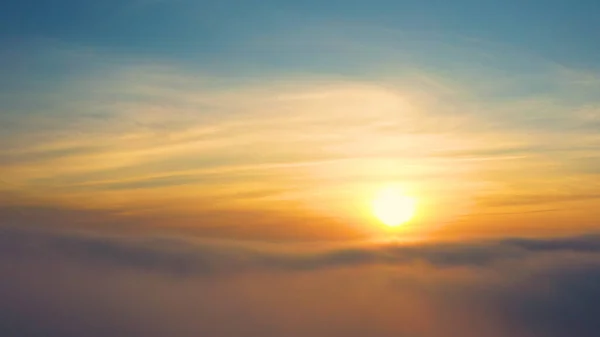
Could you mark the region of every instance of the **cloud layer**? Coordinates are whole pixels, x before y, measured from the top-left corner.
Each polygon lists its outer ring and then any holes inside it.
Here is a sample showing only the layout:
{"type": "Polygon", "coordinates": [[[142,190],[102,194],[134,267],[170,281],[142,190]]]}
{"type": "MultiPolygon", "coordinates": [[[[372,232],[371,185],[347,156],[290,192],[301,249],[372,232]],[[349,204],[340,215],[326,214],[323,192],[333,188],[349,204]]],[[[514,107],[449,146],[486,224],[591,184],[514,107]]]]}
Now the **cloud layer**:
{"type": "Polygon", "coordinates": [[[599,330],[596,318],[600,311],[600,235],[547,239],[511,239],[483,242],[411,243],[376,243],[288,245],[209,241],[168,237],[119,237],[3,228],[0,237],[0,269],[5,277],[1,279],[0,330],[1,335],[30,336],[198,336],[306,336],[468,336],[529,337],[596,336],[599,330]]]}

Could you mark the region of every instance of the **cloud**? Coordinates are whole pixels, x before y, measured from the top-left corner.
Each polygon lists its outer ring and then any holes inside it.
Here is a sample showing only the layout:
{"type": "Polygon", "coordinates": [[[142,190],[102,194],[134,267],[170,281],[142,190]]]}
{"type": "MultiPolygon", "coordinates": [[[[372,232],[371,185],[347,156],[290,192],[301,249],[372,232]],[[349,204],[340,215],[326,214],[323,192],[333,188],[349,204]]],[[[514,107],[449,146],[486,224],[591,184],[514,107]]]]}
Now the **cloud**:
{"type": "Polygon", "coordinates": [[[61,258],[96,262],[120,268],[142,269],[160,273],[211,275],[230,274],[259,271],[294,271],[360,267],[368,265],[388,265],[424,263],[440,268],[467,267],[492,267],[498,263],[514,260],[525,259],[537,254],[584,253],[597,253],[600,249],[600,235],[591,235],[569,238],[545,239],[508,239],[478,243],[365,243],[340,245],[306,246],[297,243],[287,247],[266,244],[262,245],[245,244],[241,242],[214,242],[172,237],[149,237],[145,238],[52,233],[35,230],[23,230],[2,228],[2,250],[8,254],[32,254],[36,256],[56,255],[61,258]]]}
{"type": "MultiPolygon", "coordinates": [[[[47,68],[49,73],[18,70],[14,77],[33,86],[27,90],[17,89],[7,80],[0,109],[0,141],[8,146],[0,150],[0,173],[7,184],[0,185],[0,195],[19,193],[30,204],[41,200],[56,207],[85,209],[91,208],[121,211],[162,209],[164,217],[185,212],[199,217],[216,209],[240,208],[282,212],[302,208],[318,217],[343,217],[342,222],[361,222],[364,216],[356,205],[363,205],[373,189],[391,182],[402,185],[428,208],[420,214],[427,225],[464,219],[465,214],[495,214],[519,211],[540,216],[530,223],[547,220],[549,216],[533,212],[550,205],[561,212],[579,208],[586,223],[598,219],[591,205],[596,183],[598,138],[594,128],[598,85],[595,74],[585,74],[506,47],[458,37],[416,35],[363,27],[346,30],[344,26],[316,26],[293,32],[287,31],[237,44],[232,53],[246,56],[245,61],[222,60],[213,67],[170,59],[151,59],[109,51],[43,43],[22,49],[17,54],[36,55],[23,58],[24,69],[47,68]],[[255,62],[251,51],[258,51],[263,58],[283,57],[290,67],[244,67],[255,62]],[[53,73],[54,68],[71,70],[53,73]],[[517,194],[525,197],[507,200],[517,194]]],[[[9,69],[21,57],[0,60],[9,69]]]]}
{"type": "Polygon", "coordinates": [[[598,331],[597,323],[600,270],[600,236],[591,234],[577,237],[538,239],[519,238],[482,242],[408,243],[285,244],[211,241],[190,238],[155,236],[108,236],[95,233],[66,233],[2,227],[0,234],[0,271],[9,277],[1,278],[0,331],[3,335],[34,336],[193,336],[209,334],[213,336],[304,336],[419,336],[423,337],[464,336],[529,337],[596,336],[598,331]]]}
{"type": "Polygon", "coordinates": [[[500,197],[496,197],[490,200],[488,199],[482,198],[481,203],[491,206],[516,205],[524,205],[553,204],[567,202],[571,202],[583,200],[592,200],[600,198],[600,194],[594,193],[560,194],[554,195],[548,194],[528,195],[514,196],[510,199],[506,196],[500,197]]]}

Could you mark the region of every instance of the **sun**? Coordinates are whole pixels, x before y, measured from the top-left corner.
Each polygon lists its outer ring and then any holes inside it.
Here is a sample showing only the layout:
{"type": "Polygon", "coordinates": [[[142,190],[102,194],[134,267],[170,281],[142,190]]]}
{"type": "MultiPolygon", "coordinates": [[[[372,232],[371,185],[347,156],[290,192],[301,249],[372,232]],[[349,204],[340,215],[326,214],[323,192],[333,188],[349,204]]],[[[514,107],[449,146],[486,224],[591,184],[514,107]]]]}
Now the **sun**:
{"type": "Polygon", "coordinates": [[[391,227],[395,227],[405,223],[413,217],[416,211],[416,201],[414,198],[404,195],[398,188],[388,187],[379,191],[372,202],[372,211],[375,217],[376,217],[384,224],[391,227]]]}

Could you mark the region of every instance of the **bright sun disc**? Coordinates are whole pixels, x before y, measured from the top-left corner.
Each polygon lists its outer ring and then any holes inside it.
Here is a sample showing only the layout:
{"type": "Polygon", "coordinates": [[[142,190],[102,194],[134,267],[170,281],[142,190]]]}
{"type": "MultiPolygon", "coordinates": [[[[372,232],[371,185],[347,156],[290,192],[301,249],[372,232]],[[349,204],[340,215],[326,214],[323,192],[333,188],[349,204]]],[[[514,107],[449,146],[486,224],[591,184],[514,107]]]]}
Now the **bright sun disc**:
{"type": "Polygon", "coordinates": [[[413,217],[416,210],[416,203],[415,199],[402,194],[401,192],[393,188],[387,188],[382,190],[377,194],[372,203],[372,210],[374,215],[383,223],[388,226],[392,227],[400,225],[408,221],[413,217]]]}

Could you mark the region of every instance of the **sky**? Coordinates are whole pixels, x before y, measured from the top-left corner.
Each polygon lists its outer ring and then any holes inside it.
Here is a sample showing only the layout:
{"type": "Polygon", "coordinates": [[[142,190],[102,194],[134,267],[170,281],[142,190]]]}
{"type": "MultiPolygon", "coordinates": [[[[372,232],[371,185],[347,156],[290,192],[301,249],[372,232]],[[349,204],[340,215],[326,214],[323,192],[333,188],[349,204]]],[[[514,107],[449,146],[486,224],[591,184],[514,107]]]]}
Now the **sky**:
{"type": "Polygon", "coordinates": [[[0,271],[14,276],[0,282],[0,294],[9,299],[0,309],[0,335],[37,336],[292,336],[555,336],[596,336],[599,328],[594,322],[600,290],[594,283],[600,275],[600,104],[600,3],[592,0],[483,0],[359,0],[303,1],[281,0],[112,0],[97,2],[85,0],[9,1],[0,12],[0,259],[0,271]],[[392,230],[374,217],[371,202],[378,192],[393,185],[417,202],[414,218],[392,230]]]}

